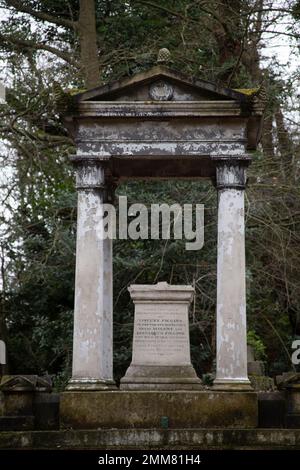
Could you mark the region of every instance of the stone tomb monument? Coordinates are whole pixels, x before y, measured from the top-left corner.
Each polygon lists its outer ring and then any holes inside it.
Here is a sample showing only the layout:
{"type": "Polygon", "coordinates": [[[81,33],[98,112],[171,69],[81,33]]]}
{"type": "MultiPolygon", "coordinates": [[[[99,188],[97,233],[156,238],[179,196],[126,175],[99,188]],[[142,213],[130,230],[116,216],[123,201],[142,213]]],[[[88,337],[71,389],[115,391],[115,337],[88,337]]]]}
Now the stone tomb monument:
{"type": "Polygon", "coordinates": [[[121,390],[185,390],[202,388],[201,383],[195,372],[191,363],[190,350],[188,309],[194,294],[194,289],[190,286],[181,286],[169,285],[165,282],[161,282],[155,285],[132,285],[129,289],[135,308],[132,362],[121,382],[121,390]]]}
{"type": "MultiPolygon", "coordinates": [[[[251,161],[251,150],[255,150],[259,140],[264,104],[258,90],[247,92],[225,88],[220,85],[188,77],[161,64],[136,75],[89,90],[74,97],[64,120],[78,150],[72,159],[76,172],[76,185],[78,192],[78,222],[77,238],[72,378],[61,398],[61,421],[63,425],[79,427],[159,425],[159,416],[168,416],[176,426],[255,426],[257,422],[257,398],[251,387],[247,370],[245,259],[244,200],[247,168],[251,161]],[[103,230],[102,211],[104,202],[112,201],[116,184],[127,179],[165,179],[170,178],[200,180],[205,177],[211,179],[218,194],[217,296],[216,303],[216,376],[213,391],[189,390],[165,390],[132,390],[136,385],[149,387],[164,377],[169,385],[175,386],[168,373],[162,375],[162,367],[169,366],[155,363],[159,370],[154,376],[137,339],[141,331],[141,323],[135,325],[133,361],[121,385],[130,389],[117,391],[113,375],[112,239],[103,240],[99,235],[103,230]],[[126,419],[121,417],[126,409],[126,419]]],[[[190,366],[186,342],[185,349],[177,357],[180,363],[186,361],[184,367],[195,387],[199,384],[190,366]]],[[[137,318],[142,312],[137,304],[137,318]]]]}

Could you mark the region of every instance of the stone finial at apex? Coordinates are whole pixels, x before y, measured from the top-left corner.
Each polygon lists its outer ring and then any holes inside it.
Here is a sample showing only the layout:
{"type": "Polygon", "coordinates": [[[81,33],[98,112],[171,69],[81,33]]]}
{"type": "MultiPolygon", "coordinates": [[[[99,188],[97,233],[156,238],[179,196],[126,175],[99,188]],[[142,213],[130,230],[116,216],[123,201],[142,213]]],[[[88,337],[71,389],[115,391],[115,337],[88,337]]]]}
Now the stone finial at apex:
{"type": "Polygon", "coordinates": [[[161,48],[158,52],[157,61],[158,64],[166,64],[170,62],[171,60],[171,54],[169,50],[170,49],[165,48],[161,48]]]}

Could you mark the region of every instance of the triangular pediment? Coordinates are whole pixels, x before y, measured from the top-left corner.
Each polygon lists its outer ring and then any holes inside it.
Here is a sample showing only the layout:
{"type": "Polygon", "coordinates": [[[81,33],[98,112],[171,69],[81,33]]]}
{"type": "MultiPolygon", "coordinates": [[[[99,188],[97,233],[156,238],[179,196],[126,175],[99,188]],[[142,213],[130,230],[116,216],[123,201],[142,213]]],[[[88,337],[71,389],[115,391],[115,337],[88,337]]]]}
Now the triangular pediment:
{"type": "Polygon", "coordinates": [[[9,375],[7,376],[3,376],[0,385],[0,389],[2,392],[15,391],[31,391],[35,390],[37,382],[37,375],[9,375]]]}
{"type": "Polygon", "coordinates": [[[176,71],[174,71],[164,66],[159,65],[154,67],[147,71],[139,73],[131,77],[125,78],[87,91],[77,95],[76,100],[80,102],[85,101],[171,101],[223,101],[232,100],[242,103],[248,100],[244,94],[234,90],[220,86],[214,83],[198,79],[192,79],[176,71]]]}

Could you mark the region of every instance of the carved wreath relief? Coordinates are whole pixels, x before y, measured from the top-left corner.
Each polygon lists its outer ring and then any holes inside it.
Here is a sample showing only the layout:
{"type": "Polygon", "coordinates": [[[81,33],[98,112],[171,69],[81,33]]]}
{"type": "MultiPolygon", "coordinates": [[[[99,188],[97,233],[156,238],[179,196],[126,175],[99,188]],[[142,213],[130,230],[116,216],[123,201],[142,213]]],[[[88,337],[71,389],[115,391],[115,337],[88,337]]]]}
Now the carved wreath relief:
{"type": "Polygon", "coordinates": [[[149,94],[151,99],[157,101],[167,101],[172,99],[174,91],[173,86],[169,83],[165,81],[161,80],[160,80],[150,84],[149,89],[149,94]]]}

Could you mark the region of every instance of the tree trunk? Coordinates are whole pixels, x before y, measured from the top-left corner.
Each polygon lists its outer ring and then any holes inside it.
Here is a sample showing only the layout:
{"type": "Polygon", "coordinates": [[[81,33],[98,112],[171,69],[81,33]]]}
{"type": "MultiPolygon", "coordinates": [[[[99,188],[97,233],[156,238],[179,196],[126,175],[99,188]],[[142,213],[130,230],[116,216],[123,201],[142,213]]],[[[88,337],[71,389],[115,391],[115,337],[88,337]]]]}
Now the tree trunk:
{"type": "Polygon", "coordinates": [[[268,113],[264,118],[262,135],[261,144],[262,142],[263,151],[265,156],[274,159],[275,157],[273,138],[273,113],[268,113]]]}
{"type": "MultiPolygon", "coordinates": [[[[5,263],[5,255],[3,246],[1,246],[0,255],[0,261],[1,277],[2,289],[0,292],[0,340],[4,341],[5,345],[7,342],[7,336],[8,338],[7,331],[5,309],[6,282],[5,263]]],[[[7,365],[0,365],[0,379],[2,374],[7,373],[7,365]]],[[[5,354],[7,355],[7,350],[5,354]]],[[[7,362],[7,356],[6,360],[7,362]]]]}
{"type": "Polygon", "coordinates": [[[285,126],[283,114],[279,105],[275,113],[275,119],[277,132],[278,144],[281,157],[282,165],[284,174],[286,177],[291,176],[293,168],[293,146],[291,141],[290,136],[285,126]]]}
{"type": "Polygon", "coordinates": [[[100,84],[100,78],[99,63],[97,41],[96,23],[95,4],[95,0],[80,0],[79,28],[79,32],[81,56],[81,68],[85,82],[85,86],[88,88],[94,88],[100,84]]]}
{"type": "Polygon", "coordinates": [[[219,77],[226,83],[231,78],[236,60],[240,57],[242,46],[239,34],[241,27],[240,10],[241,12],[241,0],[223,0],[218,3],[217,12],[220,21],[215,23],[214,33],[216,41],[218,45],[219,57],[219,62],[222,67],[227,63],[229,68],[224,68],[224,70],[219,77]]]}

